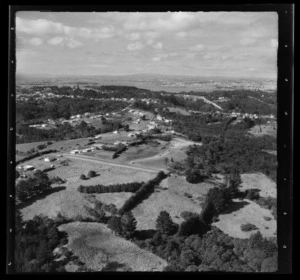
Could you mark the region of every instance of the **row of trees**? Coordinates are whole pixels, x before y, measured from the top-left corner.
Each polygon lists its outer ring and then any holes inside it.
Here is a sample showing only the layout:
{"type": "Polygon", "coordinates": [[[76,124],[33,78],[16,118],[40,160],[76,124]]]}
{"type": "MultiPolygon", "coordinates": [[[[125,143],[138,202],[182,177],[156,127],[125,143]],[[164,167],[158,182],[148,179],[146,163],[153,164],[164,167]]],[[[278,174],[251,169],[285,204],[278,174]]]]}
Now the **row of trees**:
{"type": "Polygon", "coordinates": [[[51,150],[49,150],[37,152],[29,155],[30,156],[27,156],[24,158],[17,161],[16,160],[16,165],[20,164],[21,163],[25,162],[31,159],[38,157],[42,155],[44,155],[57,152],[57,150],[55,149],[51,150]]]}
{"type": "Polygon", "coordinates": [[[123,215],[122,214],[131,210],[138,204],[153,192],[156,185],[158,185],[167,175],[162,171],[160,171],[155,178],[145,183],[135,192],[133,196],[132,196],[127,200],[126,200],[124,204],[119,210],[119,214],[123,215]]]}
{"type": "Polygon", "coordinates": [[[145,183],[143,182],[132,182],[134,183],[129,183],[117,184],[105,186],[100,184],[92,186],[86,186],[80,185],[77,190],[82,193],[101,193],[120,192],[135,192],[139,190],[145,183]]]}

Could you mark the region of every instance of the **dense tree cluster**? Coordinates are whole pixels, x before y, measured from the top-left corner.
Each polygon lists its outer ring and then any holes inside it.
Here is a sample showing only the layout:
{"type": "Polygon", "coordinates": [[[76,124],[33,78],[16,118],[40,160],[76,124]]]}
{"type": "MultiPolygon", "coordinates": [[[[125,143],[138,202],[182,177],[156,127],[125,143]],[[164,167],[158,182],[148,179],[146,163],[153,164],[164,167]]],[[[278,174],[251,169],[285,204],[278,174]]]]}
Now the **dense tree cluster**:
{"type": "Polygon", "coordinates": [[[277,163],[276,156],[263,151],[264,144],[261,139],[249,137],[242,134],[238,137],[233,137],[229,138],[219,137],[212,138],[208,141],[204,141],[202,146],[196,145],[190,146],[187,152],[188,160],[193,163],[194,168],[205,169],[209,169],[213,172],[227,173],[239,171],[239,173],[250,172],[261,172],[272,178],[274,180],[276,180],[277,163]]]}
{"type": "Polygon", "coordinates": [[[43,216],[36,216],[31,220],[24,222],[19,211],[17,211],[16,218],[16,223],[15,244],[14,248],[15,252],[15,272],[52,272],[65,271],[64,268],[65,263],[54,261],[55,257],[53,253],[54,249],[67,243],[67,234],[57,230],[57,224],[52,220],[43,216]]]}
{"type": "Polygon", "coordinates": [[[140,247],[150,251],[167,260],[169,265],[165,269],[165,271],[206,271],[262,272],[275,272],[277,269],[277,245],[275,240],[263,238],[259,232],[251,236],[250,239],[239,239],[228,236],[216,227],[205,230],[200,234],[196,233],[188,236],[184,236],[177,234],[171,236],[163,234],[158,230],[153,237],[144,241],[140,240],[135,241],[140,247]]]}
{"type": "Polygon", "coordinates": [[[32,101],[17,103],[16,106],[16,124],[26,122],[32,120],[45,120],[50,118],[53,119],[63,118],[68,119],[71,115],[82,114],[88,112],[92,113],[95,112],[99,113],[100,112],[104,114],[108,112],[114,111],[122,109],[128,105],[128,103],[122,101],[108,100],[92,100],[84,96],[83,97],[71,99],[72,98],[64,97],[44,102],[40,102],[32,101]]]}
{"type": "Polygon", "coordinates": [[[51,189],[51,182],[48,177],[44,172],[35,172],[37,173],[31,175],[29,178],[17,180],[15,188],[16,192],[16,199],[20,202],[24,202],[51,189]]]}

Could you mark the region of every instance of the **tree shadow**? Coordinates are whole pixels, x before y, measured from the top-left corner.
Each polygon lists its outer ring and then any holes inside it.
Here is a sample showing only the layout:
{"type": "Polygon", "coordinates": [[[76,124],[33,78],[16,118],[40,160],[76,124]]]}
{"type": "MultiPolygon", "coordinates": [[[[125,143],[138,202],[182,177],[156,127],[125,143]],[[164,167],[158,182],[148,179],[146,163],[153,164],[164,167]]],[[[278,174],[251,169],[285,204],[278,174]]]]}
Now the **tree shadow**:
{"type": "Polygon", "coordinates": [[[139,240],[145,240],[153,237],[156,232],[156,230],[150,229],[148,230],[136,230],[135,234],[135,238],[137,238],[139,240]]]}
{"type": "Polygon", "coordinates": [[[40,194],[36,195],[33,197],[25,201],[20,203],[17,207],[20,209],[22,209],[33,204],[35,202],[39,200],[43,199],[49,195],[53,193],[61,191],[66,189],[66,187],[64,186],[59,186],[57,187],[53,187],[48,190],[47,190],[40,194]]]}
{"type": "Polygon", "coordinates": [[[250,203],[246,201],[242,201],[236,202],[232,201],[227,207],[226,210],[225,210],[220,214],[230,214],[236,211],[237,211],[245,206],[249,204],[250,203]]]}

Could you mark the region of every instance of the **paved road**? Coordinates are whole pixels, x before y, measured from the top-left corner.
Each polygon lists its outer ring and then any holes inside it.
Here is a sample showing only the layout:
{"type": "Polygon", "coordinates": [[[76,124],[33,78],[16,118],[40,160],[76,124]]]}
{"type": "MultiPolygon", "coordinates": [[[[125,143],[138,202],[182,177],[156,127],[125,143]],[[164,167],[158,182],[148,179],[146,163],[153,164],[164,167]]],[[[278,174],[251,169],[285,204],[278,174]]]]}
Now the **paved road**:
{"type": "Polygon", "coordinates": [[[111,161],[94,158],[87,156],[81,155],[77,155],[63,154],[64,157],[69,158],[77,159],[91,162],[108,165],[126,168],[143,171],[154,173],[156,173],[160,171],[167,171],[163,169],[147,168],[149,167],[145,168],[136,166],[134,166],[118,163],[116,163],[111,161]]]}

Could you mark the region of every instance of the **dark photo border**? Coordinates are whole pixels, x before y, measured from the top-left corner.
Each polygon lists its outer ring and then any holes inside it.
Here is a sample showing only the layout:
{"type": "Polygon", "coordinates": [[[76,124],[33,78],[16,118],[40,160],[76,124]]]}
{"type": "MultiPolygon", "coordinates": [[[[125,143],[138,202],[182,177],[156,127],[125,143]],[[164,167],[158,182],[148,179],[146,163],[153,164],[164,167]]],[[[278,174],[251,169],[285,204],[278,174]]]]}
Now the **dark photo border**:
{"type": "MultiPolygon", "coordinates": [[[[293,4],[243,4],[239,5],[166,5],[140,6],[142,5],[122,6],[105,5],[97,6],[47,6],[35,5],[29,6],[15,5],[9,6],[8,25],[8,69],[7,116],[8,120],[7,125],[7,156],[6,217],[6,274],[27,274],[25,273],[16,273],[14,269],[14,257],[15,191],[15,147],[16,143],[15,138],[16,123],[15,125],[16,67],[16,61],[15,14],[19,11],[70,12],[115,11],[129,12],[136,11],[150,12],[179,11],[240,11],[249,12],[253,11],[270,12],[277,12],[279,20],[278,25],[279,32],[277,94],[278,109],[277,120],[278,124],[277,141],[277,154],[278,162],[277,185],[277,217],[278,226],[277,233],[279,260],[278,263],[278,271],[271,274],[287,274],[292,273],[293,238],[292,234],[293,204],[293,156],[294,99],[294,11],[295,9],[293,4]]],[[[204,274],[233,274],[226,272],[208,272],[204,274]]],[[[100,272],[88,274],[114,274],[108,273],[100,272]]],[[[151,273],[151,275],[158,274],[164,275],[166,272],[158,273],[151,273]]],[[[191,274],[189,273],[175,273],[178,274],[191,274]]],[[[125,273],[128,274],[138,274],[136,273],[125,273]]],[[[137,273],[140,274],[149,274],[147,273],[137,273]]]]}

